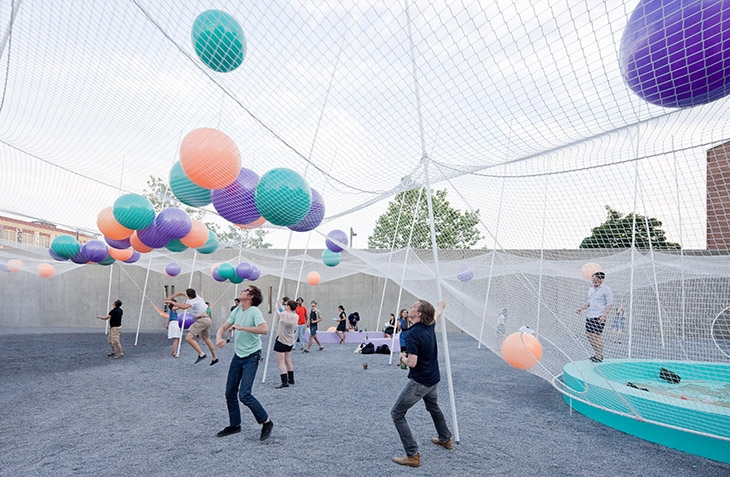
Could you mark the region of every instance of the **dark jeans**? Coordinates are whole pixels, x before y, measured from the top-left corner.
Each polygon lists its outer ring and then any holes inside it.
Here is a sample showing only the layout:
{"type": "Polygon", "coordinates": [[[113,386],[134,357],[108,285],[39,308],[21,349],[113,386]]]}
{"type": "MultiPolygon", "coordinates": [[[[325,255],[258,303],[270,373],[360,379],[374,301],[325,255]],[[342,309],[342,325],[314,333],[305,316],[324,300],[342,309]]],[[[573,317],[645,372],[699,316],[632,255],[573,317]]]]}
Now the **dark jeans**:
{"type": "Polygon", "coordinates": [[[407,411],[420,400],[423,399],[427,411],[430,413],[440,440],[444,441],[451,438],[452,435],[447,425],[443,414],[438,405],[437,398],[437,388],[438,384],[430,387],[422,385],[409,378],[408,384],[403,388],[396,402],[390,412],[393,421],[395,425],[407,455],[410,457],[414,455],[418,452],[418,445],[412,434],[405,417],[407,411]]]}
{"type": "Polygon", "coordinates": [[[229,368],[225,395],[229,416],[230,426],[237,426],[241,424],[241,417],[240,408],[238,402],[239,401],[249,408],[259,424],[263,424],[268,419],[268,415],[260,403],[251,393],[252,386],[255,378],[261,353],[260,350],[244,358],[241,358],[234,354],[229,368]]]}

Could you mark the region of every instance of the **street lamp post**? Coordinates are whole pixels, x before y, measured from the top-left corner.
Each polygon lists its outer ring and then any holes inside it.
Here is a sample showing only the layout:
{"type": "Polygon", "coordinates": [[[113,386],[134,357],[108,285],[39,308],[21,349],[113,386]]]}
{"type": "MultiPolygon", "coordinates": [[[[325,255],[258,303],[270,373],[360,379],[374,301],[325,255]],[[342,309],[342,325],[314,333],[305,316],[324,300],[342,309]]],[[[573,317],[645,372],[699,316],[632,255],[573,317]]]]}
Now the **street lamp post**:
{"type": "Polygon", "coordinates": [[[358,235],[354,232],[352,227],[350,227],[350,247],[353,248],[353,237],[354,237],[358,235]]]}

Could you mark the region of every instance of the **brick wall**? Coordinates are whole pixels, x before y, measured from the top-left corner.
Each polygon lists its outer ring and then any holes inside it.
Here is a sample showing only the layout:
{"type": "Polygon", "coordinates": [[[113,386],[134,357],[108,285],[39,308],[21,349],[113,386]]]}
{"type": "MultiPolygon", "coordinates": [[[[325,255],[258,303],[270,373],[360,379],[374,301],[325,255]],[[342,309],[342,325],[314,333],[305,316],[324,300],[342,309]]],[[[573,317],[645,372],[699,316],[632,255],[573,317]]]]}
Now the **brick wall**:
{"type": "Polygon", "coordinates": [[[730,142],[708,149],[707,158],[706,187],[707,191],[706,206],[707,222],[706,229],[708,250],[730,250],[730,142]]]}

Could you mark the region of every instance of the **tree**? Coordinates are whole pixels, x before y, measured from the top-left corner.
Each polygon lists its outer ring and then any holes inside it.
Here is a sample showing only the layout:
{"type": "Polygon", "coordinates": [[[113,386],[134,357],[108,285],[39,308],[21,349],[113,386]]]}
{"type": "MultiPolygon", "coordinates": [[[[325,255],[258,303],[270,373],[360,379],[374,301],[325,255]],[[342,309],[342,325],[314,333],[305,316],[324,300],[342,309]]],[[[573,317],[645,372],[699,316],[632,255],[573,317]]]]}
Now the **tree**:
{"type": "MultiPolygon", "coordinates": [[[[430,232],[428,208],[425,188],[399,192],[388,206],[386,212],[378,218],[372,235],[368,237],[368,248],[404,248],[408,246],[417,249],[432,249],[430,232]],[[412,227],[413,233],[409,244],[412,227]]],[[[479,220],[479,211],[471,212],[462,212],[452,207],[446,199],[447,190],[439,190],[432,194],[434,221],[437,245],[441,249],[469,249],[482,238],[477,228],[479,220]]]]}
{"type": "MultiPolygon", "coordinates": [[[[607,205],[605,207],[608,213],[606,221],[593,229],[591,235],[583,239],[579,248],[630,248],[632,243],[632,232],[634,220],[634,214],[624,215],[607,205]]],[[[680,244],[667,241],[665,233],[661,228],[662,222],[654,218],[650,218],[640,215],[636,215],[635,244],[637,248],[648,248],[651,240],[651,246],[656,249],[681,249],[680,244]]]]}
{"type": "Polygon", "coordinates": [[[216,234],[220,242],[229,242],[236,246],[241,245],[241,248],[260,249],[267,249],[273,245],[266,242],[265,239],[268,232],[260,228],[251,230],[239,228],[232,224],[228,223],[227,230],[223,230],[217,223],[209,222],[203,220],[204,212],[203,210],[190,207],[184,205],[177,200],[168,184],[161,178],[156,178],[151,175],[147,183],[148,189],[143,189],[143,195],[149,199],[157,214],[165,208],[172,207],[177,207],[183,209],[192,219],[203,221],[208,229],[216,234]]]}

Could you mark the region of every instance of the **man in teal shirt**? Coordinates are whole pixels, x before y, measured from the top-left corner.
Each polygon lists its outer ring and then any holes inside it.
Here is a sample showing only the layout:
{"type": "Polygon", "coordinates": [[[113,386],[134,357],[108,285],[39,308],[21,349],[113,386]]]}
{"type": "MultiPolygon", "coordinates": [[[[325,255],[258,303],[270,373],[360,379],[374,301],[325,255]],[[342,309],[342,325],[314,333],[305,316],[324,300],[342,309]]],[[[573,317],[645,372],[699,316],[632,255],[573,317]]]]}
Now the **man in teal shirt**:
{"type": "Polygon", "coordinates": [[[229,416],[229,425],[216,434],[219,438],[240,432],[241,428],[241,418],[239,401],[249,408],[257,422],[262,425],[260,440],[264,441],[269,437],[273,428],[273,423],[261,404],[251,393],[252,387],[258,367],[262,348],[261,335],[268,333],[268,327],[258,306],[262,301],[262,293],[256,286],[250,285],[240,292],[240,305],[231,311],[229,318],[217,331],[217,347],[222,348],[226,345],[226,341],[223,337],[229,328],[233,328],[236,332],[234,336],[234,348],[235,352],[229,368],[225,395],[229,416]]]}

